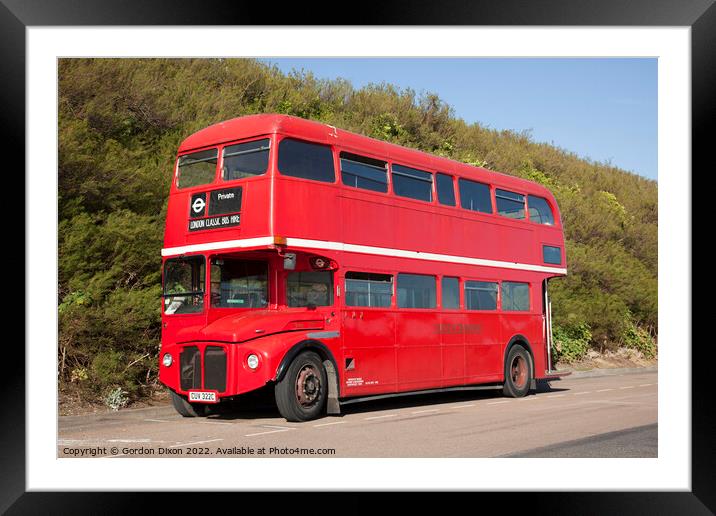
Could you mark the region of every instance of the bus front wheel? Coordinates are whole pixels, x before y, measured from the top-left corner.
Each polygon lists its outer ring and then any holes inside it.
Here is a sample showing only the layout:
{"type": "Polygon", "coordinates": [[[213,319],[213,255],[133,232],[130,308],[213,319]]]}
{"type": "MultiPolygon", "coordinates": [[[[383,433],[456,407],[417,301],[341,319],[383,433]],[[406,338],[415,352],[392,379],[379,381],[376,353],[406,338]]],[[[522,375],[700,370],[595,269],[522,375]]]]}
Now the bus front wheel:
{"type": "Polygon", "coordinates": [[[321,359],[315,352],[309,351],[300,354],[294,359],[283,378],[275,384],[275,399],[279,412],[287,421],[294,422],[308,421],[318,417],[322,414],[325,407],[327,396],[327,375],[321,359]]]}
{"type": "Polygon", "coordinates": [[[509,397],[516,398],[522,397],[528,394],[532,379],[532,371],[530,356],[526,349],[522,346],[516,343],[509,351],[505,364],[505,380],[503,388],[504,395],[509,397]]]}
{"type": "Polygon", "coordinates": [[[204,417],[208,415],[210,410],[208,406],[206,405],[194,403],[194,404],[188,402],[185,398],[170,390],[173,406],[178,413],[184,417],[204,417]]]}

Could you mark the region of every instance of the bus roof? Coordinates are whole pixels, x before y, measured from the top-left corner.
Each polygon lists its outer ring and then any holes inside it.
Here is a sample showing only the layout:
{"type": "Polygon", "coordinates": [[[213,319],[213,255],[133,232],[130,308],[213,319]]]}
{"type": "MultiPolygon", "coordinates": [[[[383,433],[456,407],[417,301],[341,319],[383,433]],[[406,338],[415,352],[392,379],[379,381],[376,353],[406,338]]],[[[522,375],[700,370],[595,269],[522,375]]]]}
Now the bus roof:
{"type": "Polygon", "coordinates": [[[323,123],[283,114],[258,114],[238,117],[209,126],[189,136],[180,144],[178,152],[181,154],[192,150],[250,137],[273,134],[292,136],[330,145],[338,144],[355,152],[366,152],[420,168],[421,164],[437,171],[457,173],[460,177],[491,182],[500,186],[553,197],[549,189],[538,183],[495,171],[435,155],[422,151],[398,145],[337,128],[323,123]]]}

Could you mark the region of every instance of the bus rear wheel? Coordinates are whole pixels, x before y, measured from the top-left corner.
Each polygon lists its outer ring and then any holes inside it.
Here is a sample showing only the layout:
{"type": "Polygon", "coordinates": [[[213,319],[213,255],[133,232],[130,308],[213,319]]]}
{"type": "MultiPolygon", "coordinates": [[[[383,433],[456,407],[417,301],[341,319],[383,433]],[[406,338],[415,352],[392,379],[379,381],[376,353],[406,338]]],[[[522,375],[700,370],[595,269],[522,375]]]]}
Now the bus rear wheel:
{"type": "Polygon", "coordinates": [[[204,417],[210,414],[210,409],[207,405],[194,403],[194,404],[188,402],[184,397],[179,395],[175,391],[170,390],[173,406],[178,413],[184,417],[204,417]]]}
{"type": "Polygon", "coordinates": [[[523,397],[528,394],[532,381],[532,371],[530,356],[526,349],[522,346],[518,344],[512,347],[509,352],[505,364],[505,380],[503,388],[504,395],[509,397],[516,398],[523,397]]]}
{"type": "Polygon", "coordinates": [[[294,422],[308,421],[317,418],[324,412],[327,396],[327,375],[321,359],[315,352],[308,351],[300,354],[294,359],[283,378],[275,386],[275,399],[279,412],[287,421],[294,422]]]}

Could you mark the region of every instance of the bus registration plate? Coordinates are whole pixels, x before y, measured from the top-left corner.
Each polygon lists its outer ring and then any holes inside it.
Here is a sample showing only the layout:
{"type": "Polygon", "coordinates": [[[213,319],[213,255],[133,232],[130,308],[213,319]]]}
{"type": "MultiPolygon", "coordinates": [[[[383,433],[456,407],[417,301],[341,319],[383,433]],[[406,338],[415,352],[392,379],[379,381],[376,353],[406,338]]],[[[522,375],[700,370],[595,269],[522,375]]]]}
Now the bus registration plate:
{"type": "Polygon", "coordinates": [[[210,403],[217,403],[217,393],[212,391],[189,391],[189,402],[210,403]]]}

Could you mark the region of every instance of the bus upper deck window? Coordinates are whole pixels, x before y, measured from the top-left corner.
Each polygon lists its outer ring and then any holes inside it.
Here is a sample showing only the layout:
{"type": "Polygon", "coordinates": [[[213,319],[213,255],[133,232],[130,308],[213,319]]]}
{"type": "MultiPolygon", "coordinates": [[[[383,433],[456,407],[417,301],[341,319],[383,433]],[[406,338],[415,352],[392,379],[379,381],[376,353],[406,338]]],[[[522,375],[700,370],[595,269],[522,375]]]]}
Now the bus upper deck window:
{"type": "Polygon", "coordinates": [[[531,195],[528,195],[528,205],[530,221],[541,224],[550,225],[554,225],[554,219],[552,211],[547,201],[543,198],[531,195]]]}
{"type": "Polygon", "coordinates": [[[179,157],[178,164],[178,179],[177,188],[184,188],[202,185],[213,182],[216,172],[218,149],[214,148],[185,155],[179,157]]]}
{"type": "Polygon", "coordinates": [[[497,210],[500,215],[510,218],[517,219],[525,219],[525,196],[521,194],[509,191],[498,189],[495,192],[497,210]]]}
{"type": "Polygon", "coordinates": [[[270,144],[270,140],[267,138],[264,139],[228,146],[223,149],[222,172],[222,179],[228,181],[265,174],[268,164],[270,144]]]}
{"type": "Polygon", "coordinates": [[[284,138],[279,144],[278,161],[279,172],[283,175],[331,183],[335,182],[335,176],[332,149],[328,146],[288,138],[284,138]]]}
{"type": "Polygon", "coordinates": [[[386,162],[341,151],[340,156],[341,175],[343,184],[357,188],[370,190],[384,193],[388,191],[388,183],[386,167],[386,162]]]}
{"type": "Polygon", "coordinates": [[[432,191],[433,175],[428,172],[397,164],[392,164],[392,170],[393,188],[396,195],[409,198],[430,202],[432,202],[432,191]]]}
{"type": "Polygon", "coordinates": [[[443,205],[451,206],[455,206],[455,196],[453,180],[452,176],[440,173],[436,173],[436,182],[438,198],[438,202],[443,205]]]}
{"type": "Polygon", "coordinates": [[[460,196],[460,203],[462,208],[474,211],[486,213],[492,213],[492,203],[490,195],[490,189],[488,185],[474,181],[461,178],[458,180],[460,196]]]}

